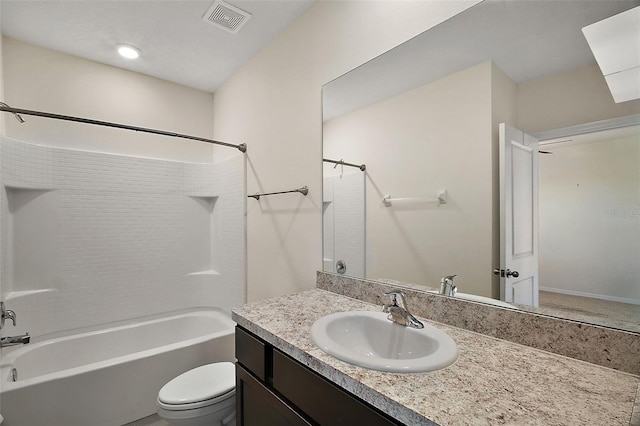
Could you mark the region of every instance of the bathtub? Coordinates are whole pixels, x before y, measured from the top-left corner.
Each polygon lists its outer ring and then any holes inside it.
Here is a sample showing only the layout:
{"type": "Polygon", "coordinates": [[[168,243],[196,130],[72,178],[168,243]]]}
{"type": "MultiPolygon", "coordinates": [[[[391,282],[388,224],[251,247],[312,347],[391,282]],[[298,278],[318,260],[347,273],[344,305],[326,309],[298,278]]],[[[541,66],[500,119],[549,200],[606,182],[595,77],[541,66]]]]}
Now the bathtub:
{"type": "Polygon", "coordinates": [[[60,335],[42,339],[34,338],[30,344],[14,349],[3,349],[0,365],[0,413],[5,419],[1,426],[77,426],[122,425],[155,413],[157,393],[164,384],[176,376],[195,367],[217,361],[234,361],[234,323],[226,313],[212,309],[199,309],[171,313],[111,325],[107,328],[83,330],[71,335],[60,335]],[[17,370],[17,381],[12,380],[12,370],[17,370]]]}

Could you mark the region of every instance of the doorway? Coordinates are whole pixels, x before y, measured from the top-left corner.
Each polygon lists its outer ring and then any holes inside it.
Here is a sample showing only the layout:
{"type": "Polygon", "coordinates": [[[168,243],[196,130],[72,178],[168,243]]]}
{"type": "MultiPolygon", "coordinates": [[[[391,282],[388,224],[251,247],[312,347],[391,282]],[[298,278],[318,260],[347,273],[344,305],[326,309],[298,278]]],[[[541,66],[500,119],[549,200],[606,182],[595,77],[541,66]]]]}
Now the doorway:
{"type": "Polygon", "coordinates": [[[583,319],[626,329],[640,330],[640,125],[629,126],[565,135],[540,142],[539,171],[539,238],[540,310],[555,315],[562,313],[578,320],[583,319]]]}

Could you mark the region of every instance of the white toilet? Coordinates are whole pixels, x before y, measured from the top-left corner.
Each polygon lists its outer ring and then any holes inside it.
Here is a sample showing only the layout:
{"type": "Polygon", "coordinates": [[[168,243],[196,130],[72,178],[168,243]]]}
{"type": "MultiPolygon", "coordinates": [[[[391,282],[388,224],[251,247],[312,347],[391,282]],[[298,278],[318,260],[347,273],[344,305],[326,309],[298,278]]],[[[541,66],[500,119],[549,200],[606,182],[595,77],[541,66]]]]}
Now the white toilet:
{"type": "Polygon", "coordinates": [[[157,400],[158,407],[157,412],[159,416],[171,424],[178,426],[223,425],[235,425],[235,365],[229,361],[205,365],[188,371],[173,379],[163,386],[159,392],[157,400]]]}

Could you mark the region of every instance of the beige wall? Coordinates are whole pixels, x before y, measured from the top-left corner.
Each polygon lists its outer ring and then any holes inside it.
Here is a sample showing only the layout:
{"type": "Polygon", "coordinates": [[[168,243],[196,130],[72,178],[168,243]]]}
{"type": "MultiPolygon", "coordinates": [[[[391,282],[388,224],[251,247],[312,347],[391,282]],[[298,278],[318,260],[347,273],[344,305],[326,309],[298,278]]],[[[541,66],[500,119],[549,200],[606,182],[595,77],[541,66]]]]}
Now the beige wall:
{"type": "Polygon", "coordinates": [[[325,123],[324,128],[324,154],[331,158],[347,158],[367,164],[367,278],[390,278],[437,288],[441,277],[457,273],[460,291],[491,296],[492,232],[492,134],[491,117],[493,63],[486,62],[325,123]],[[386,208],[380,199],[387,194],[396,197],[428,197],[433,201],[397,202],[386,208]],[[448,203],[440,206],[435,202],[437,192],[442,189],[448,192],[448,203]]]}
{"type": "Polygon", "coordinates": [[[476,2],[441,1],[348,2],[318,1],[238,72],[216,93],[214,110],[215,136],[220,139],[246,142],[248,146],[248,192],[285,190],[307,185],[310,190],[308,197],[292,194],[264,198],[259,201],[248,199],[248,299],[255,300],[315,287],[315,271],[322,268],[322,165],[321,161],[322,147],[321,87],[325,83],[395,46],[476,2]]]}
{"type": "MultiPolygon", "coordinates": [[[[314,287],[315,270],[322,267],[321,220],[321,85],[443,19],[430,11],[440,11],[455,4],[428,2],[329,2],[319,1],[246,65],[215,94],[215,136],[220,139],[247,142],[249,146],[248,193],[287,189],[305,185],[310,187],[310,196],[287,195],[248,201],[248,259],[249,301],[314,287]],[[398,26],[388,20],[390,16],[399,20],[411,15],[411,20],[398,26]],[[398,13],[399,6],[407,10],[421,8],[421,12],[398,13]]],[[[584,105],[584,99],[556,101],[560,93],[576,91],[569,78],[558,87],[539,94],[533,86],[521,85],[522,92],[518,97],[518,115],[503,109],[506,102],[513,102],[513,85],[493,104],[495,116],[503,115],[530,132],[590,120],[595,117],[605,115],[600,109],[591,114],[575,114],[576,105],[584,105]]],[[[498,182],[494,170],[486,182],[498,182]]],[[[491,250],[495,254],[498,245],[494,238],[491,250]]],[[[491,155],[497,165],[495,147],[491,155]]],[[[494,229],[498,215],[494,215],[493,224],[494,229]]],[[[494,210],[497,198],[493,192],[494,210]]]]}
{"type": "MultiPolygon", "coordinates": [[[[484,63],[489,80],[475,82],[489,88],[485,95],[490,96],[490,106],[477,104],[480,95],[475,89],[452,83],[448,89],[449,97],[438,98],[425,90],[428,85],[326,123],[324,129],[325,155],[332,158],[348,158],[355,162],[365,162],[368,168],[367,217],[367,278],[391,278],[436,286],[438,278],[448,273],[436,270],[443,267],[460,274],[460,290],[499,298],[499,281],[490,275],[493,265],[499,265],[499,170],[498,123],[505,122],[514,125],[518,123],[532,132],[628,115],[638,112],[639,100],[616,105],[612,102],[603,77],[595,66],[584,67],[552,77],[546,77],[518,86],[493,63],[488,69],[484,63]],[[426,206],[400,209],[394,214],[384,214],[387,210],[380,205],[380,198],[390,192],[388,182],[397,181],[402,195],[420,192],[419,184],[438,182],[438,177],[447,175],[447,170],[442,170],[443,164],[453,164],[459,175],[449,177],[450,181],[461,183],[486,197],[476,208],[478,212],[489,212],[490,219],[485,222],[467,212],[461,212],[460,223],[448,223],[440,216],[434,221],[442,226],[430,230],[427,224],[435,217],[424,220],[427,214],[443,213],[445,209],[429,211],[426,206]],[[446,132],[427,119],[434,114],[427,107],[432,100],[442,111],[459,112],[458,125],[462,125],[476,136],[481,134],[480,128],[469,127],[466,120],[472,117],[483,117],[490,122],[492,135],[491,156],[486,162],[478,152],[460,153],[448,142],[446,132]],[[405,141],[422,134],[430,137],[422,142],[430,146],[407,156],[400,148],[405,141]],[[466,246],[477,249],[469,257],[472,261],[461,267],[455,264],[464,240],[466,246]],[[479,187],[477,172],[491,166],[491,188],[479,187]],[[460,235],[459,231],[469,226],[490,232],[489,238],[475,233],[460,235]],[[396,149],[386,149],[382,140],[392,140],[396,149]],[[392,170],[396,175],[381,177],[381,169],[392,170]],[[431,148],[435,148],[439,155],[421,155],[431,148]],[[423,212],[424,218],[411,218],[411,213],[423,212]],[[422,122],[414,118],[425,112],[422,122]],[[471,111],[460,112],[462,108],[471,106],[471,111]],[[400,170],[411,170],[413,175],[405,174],[400,170]],[[456,88],[465,88],[466,92],[458,92],[456,88]],[[411,164],[416,158],[421,164],[411,164]]],[[[432,187],[422,191],[433,195],[437,190],[432,187]]],[[[449,191],[453,202],[461,200],[455,194],[449,191]]],[[[446,125],[455,125],[453,120],[443,120],[446,125]]],[[[327,172],[333,166],[325,165],[327,172]]],[[[441,187],[452,186],[439,183],[441,187]]]]}
{"type": "MultiPolygon", "coordinates": [[[[4,101],[17,107],[36,109],[194,134],[249,145],[248,193],[286,189],[308,184],[310,196],[287,195],[248,201],[248,292],[250,300],[283,294],[315,286],[315,270],[321,269],[321,188],[322,164],[321,85],[475,3],[452,1],[337,2],[320,0],[284,31],[228,81],[215,96],[123,70],[5,39],[3,57],[4,101]]],[[[531,132],[640,112],[640,101],[594,107],[588,101],[594,97],[611,99],[597,67],[593,65],[576,74],[533,81],[519,86],[517,126],[531,132]],[[576,88],[576,82],[597,81],[593,93],[576,88]]],[[[21,126],[5,113],[9,136],[34,142],[46,142],[60,146],[80,146],[106,152],[124,151],[130,154],[188,160],[212,156],[212,149],[199,143],[132,134],[123,139],[122,131],[25,117],[30,122],[21,126]],[[123,142],[135,137],[137,142],[123,142]]],[[[218,148],[214,155],[228,156],[232,150],[218,148]]]]}
{"type": "Polygon", "coordinates": [[[518,86],[518,118],[517,127],[527,133],[531,133],[631,115],[640,113],[640,100],[629,101],[617,104],[613,101],[605,80],[596,63],[566,72],[529,81],[518,86]]]}
{"type": "MultiPolygon", "coordinates": [[[[248,255],[249,299],[258,299],[313,287],[315,283],[315,271],[321,268],[321,88],[323,84],[478,2],[470,1],[319,2],[276,38],[228,81],[215,96],[159,80],[5,38],[4,65],[5,101],[15,107],[53,112],[210,137],[215,122],[213,133],[217,139],[249,145],[248,193],[286,189],[308,185],[311,192],[307,199],[296,195],[248,200],[248,255]]],[[[29,117],[26,124],[11,123],[7,130],[8,136],[27,141],[65,147],[194,161],[199,158],[230,156],[232,150],[211,147],[198,143],[132,133],[125,136],[123,131],[29,117]]]]}
{"type": "MultiPolygon", "coordinates": [[[[4,101],[13,107],[75,116],[210,138],[213,134],[213,94],[183,86],[163,80],[39,47],[4,37],[3,41],[4,101]]],[[[25,116],[26,123],[20,124],[10,116],[5,116],[7,136],[23,141],[53,146],[183,161],[210,161],[213,154],[212,146],[204,143],[128,131],[42,118],[25,116]]]]}
{"type": "MultiPolygon", "coordinates": [[[[640,209],[640,129],[636,126],[635,130],[625,131],[626,135],[602,136],[587,142],[559,144],[548,147],[554,154],[540,156],[540,287],[571,294],[609,298],[613,300],[640,303],[640,209]]],[[[612,132],[602,132],[607,135],[612,132]]]]}

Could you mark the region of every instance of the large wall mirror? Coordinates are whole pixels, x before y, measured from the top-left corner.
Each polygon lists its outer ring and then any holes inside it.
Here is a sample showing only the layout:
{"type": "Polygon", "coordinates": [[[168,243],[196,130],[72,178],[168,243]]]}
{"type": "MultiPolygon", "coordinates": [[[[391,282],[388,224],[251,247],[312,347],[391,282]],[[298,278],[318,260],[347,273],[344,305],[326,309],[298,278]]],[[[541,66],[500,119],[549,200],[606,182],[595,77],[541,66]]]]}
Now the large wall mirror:
{"type": "Polygon", "coordinates": [[[615,103],[581,29],[586,26],[639,6],[640,1],[573,1],[484,1],[331,82],[323,87],[324,270],[357,277],[423,285],[426,291],[438,292],[442,276],[457,275],[458,297],[506,306],[500,287],[502,278],[492,272],[501,265],[499,123],[506,123],[540,140],[537,153],[538,206],[532,214],[537,224],[538,245],[537,256],[539,307],[515,307],[640,332],[640,115],[640,100],[615,103]]]}

